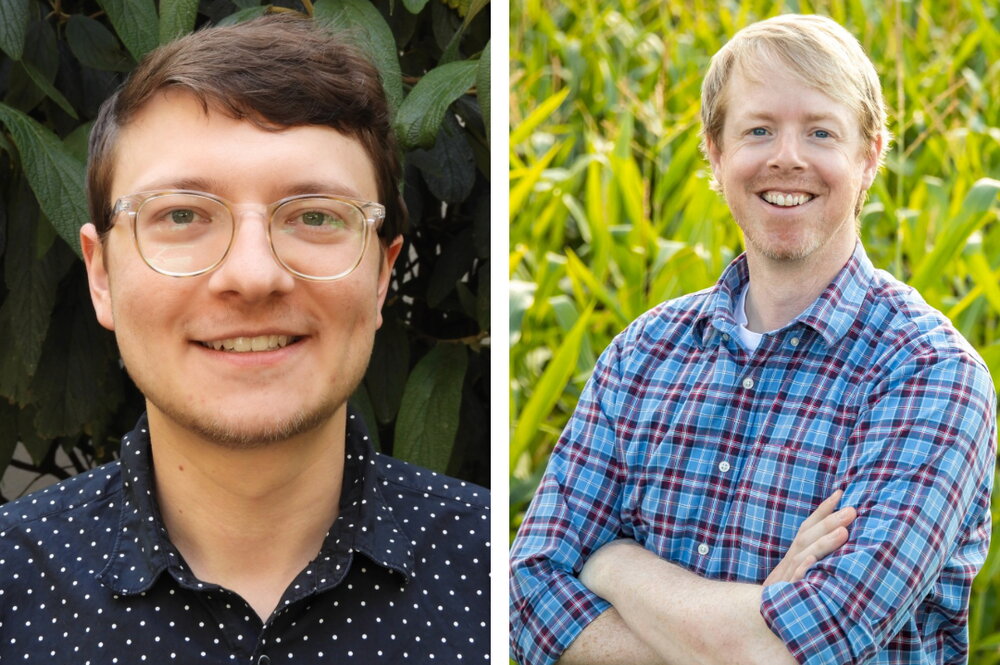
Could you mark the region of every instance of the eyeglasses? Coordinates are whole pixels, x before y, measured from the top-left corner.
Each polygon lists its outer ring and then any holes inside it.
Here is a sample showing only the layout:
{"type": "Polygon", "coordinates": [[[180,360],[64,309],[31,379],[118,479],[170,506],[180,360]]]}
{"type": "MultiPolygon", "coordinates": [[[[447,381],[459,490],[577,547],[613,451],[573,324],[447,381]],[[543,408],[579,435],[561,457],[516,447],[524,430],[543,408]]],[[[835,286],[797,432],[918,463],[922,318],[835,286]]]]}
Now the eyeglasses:
{"type": "MultiPolygon", "coordinates": [[[[173,277],[188,277],[203,274],[217,268],[225,259],[233,243],[236,230],[234,204],[214,195],[195,191],[169,190],[138,193],[118,199],[112,211],[112,219],[125,212],[131,219],[136,246],[145,263],[156,272],[173,277]]],[[[359,265],[364,255],[370,233],[377,231],[385,216],[385,209],[381,204],[332,195],[307,194],[288,197],[266,206],[268,238],[272,253],[277,262],[295,276],[308,280],[331,281],[345,277],[359,265]]]]}

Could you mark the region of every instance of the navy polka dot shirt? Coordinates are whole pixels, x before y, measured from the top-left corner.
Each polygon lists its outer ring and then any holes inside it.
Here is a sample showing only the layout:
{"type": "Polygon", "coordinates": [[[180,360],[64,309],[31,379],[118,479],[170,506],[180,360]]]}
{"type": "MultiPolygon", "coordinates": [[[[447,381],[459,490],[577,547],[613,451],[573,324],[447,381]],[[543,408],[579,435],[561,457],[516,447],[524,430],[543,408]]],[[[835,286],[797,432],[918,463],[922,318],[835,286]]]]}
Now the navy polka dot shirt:
{"type": "Polygon", "coordinates": [[[0,507],[0,663],[31,662],[88,664],[141,663],[250,663],[260,665],[287,663],[481,663],[488,660],[489,564],[488,490],[374,453],[359,419],[351,414],[347,426],[345,480],[339,513],[317,557],[295,578],[265,623],[238,594],[195,578],[167,536],[153,492],[149,437],[145,417],[123,440],[120,460],[0,507]]]}

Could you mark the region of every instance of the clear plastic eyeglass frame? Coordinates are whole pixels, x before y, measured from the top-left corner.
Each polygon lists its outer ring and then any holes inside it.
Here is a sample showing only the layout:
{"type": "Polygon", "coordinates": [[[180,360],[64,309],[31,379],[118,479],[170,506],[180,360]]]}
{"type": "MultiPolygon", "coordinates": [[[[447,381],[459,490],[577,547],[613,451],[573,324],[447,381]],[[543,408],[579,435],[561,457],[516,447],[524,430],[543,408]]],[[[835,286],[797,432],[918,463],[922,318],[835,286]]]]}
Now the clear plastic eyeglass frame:
{"type": "MultiPolygon", "coordinates": [[[[112,209],[111,226],[115,224],[119,214],[124,213],[128,215],[131,223],[133,240],[137,251],[148,267],[158,273],[173,277],[192,277],[207,273],[219,267],[228,256],[237,232],[236,215],[233,209],[234,204],[227,200],[209,193],[190,190],[159,190],[136,193],[119,198],[112,209]],[[207,267],[187,272],[176,272],[157,267],[144,254],[140,243],[138,217],[144,205],[156,198],[174,194],[200,197],[220,205],[228,212],[230,225],[230,236],[224,252],[216,261],[207,267]]],[[[364,258],[370,236],[378,231],[385,218],[385,209],[382,204],[330,194],[303,194],[284,198],[265,206],[265,216],[267,220],[267,237],[272,256],[280,266],[293,275],[305,280],[327,282],[344,278],[354,271],[364,258]],[[364,221],[360,250],[355,260],[345,269],[333,275],[319,276],[304,273],[290,266],[280,255],[274,245],[272,233],[275,213],[284,206],[299,201],[316,199],[337,201],[349,205],[358,211],[364,221]]]]}

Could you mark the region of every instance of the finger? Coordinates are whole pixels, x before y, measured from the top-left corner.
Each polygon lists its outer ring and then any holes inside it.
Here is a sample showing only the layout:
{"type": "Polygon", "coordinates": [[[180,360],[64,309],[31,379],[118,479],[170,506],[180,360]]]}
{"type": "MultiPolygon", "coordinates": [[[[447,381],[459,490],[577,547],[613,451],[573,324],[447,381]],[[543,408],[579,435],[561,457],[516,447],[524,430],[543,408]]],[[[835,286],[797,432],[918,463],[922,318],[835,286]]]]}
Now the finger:
{"type": "Polygon", "coordinates": [[[820,504],[801,525],[799,531],[811,528],[833,513],[837,508],[839,502],[843,495],[843,491],[838,489],[820,504]]]}
{"type": "Polygon", "coordinates": [[[844,527],[839,527],[816,541],[804,554],[818,561],[823,559],[846,543],[849,538],[849,531],[844,527]]]}
{"type": "Polygon", "coordinates": [[[810,568],[817,563],[817,559],[810,555],[805,558],[788,581],[793,582],[803,579],[810,568]]]}
{"type": "Polygon", "coordinates": [[[817,563],[840,548],[849,538],[849,531],[843,527],[838,528],[816,541],[805,551],[800,552],[796,558],[800,562],[791,576],[783,579],[794,582],[804,578],[809,569],[817,563]]]}
{"type": "Polygon", "coordinates": [[[803,528],[796,537],[799,542],[799,546],[803,549],[807,548],[815,542],[841,527],[845,527],[851,524],[857,516],[857,512],[855,508],[848,506],[828,515],[818,522],[806,528],[804,523],[803,528]]]}

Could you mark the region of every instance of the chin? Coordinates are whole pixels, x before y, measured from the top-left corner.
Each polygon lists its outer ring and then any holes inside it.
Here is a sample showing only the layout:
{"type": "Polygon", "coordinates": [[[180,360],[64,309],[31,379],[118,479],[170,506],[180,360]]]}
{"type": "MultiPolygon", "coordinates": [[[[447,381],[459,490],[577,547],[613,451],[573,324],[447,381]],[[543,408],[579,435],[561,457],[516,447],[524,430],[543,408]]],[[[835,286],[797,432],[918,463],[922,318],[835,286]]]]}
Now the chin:
{"type": "Polygon", "coordinates": [[[221,447],[237,450],[247,450],[265,447],[306,434],[319,428],[329,422],[346,403],[345,399],[331,399],[308,410],[301,409],[279,416],[265,410],[258,410],[248,413],[223,416],[217,413],[196,413],[180,408],[173,404],[153,404],[169,421],[205,441],[221,447]]]}

